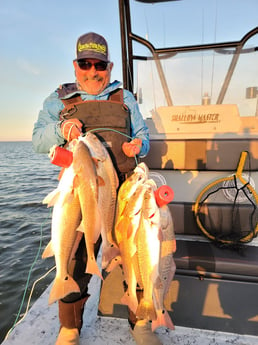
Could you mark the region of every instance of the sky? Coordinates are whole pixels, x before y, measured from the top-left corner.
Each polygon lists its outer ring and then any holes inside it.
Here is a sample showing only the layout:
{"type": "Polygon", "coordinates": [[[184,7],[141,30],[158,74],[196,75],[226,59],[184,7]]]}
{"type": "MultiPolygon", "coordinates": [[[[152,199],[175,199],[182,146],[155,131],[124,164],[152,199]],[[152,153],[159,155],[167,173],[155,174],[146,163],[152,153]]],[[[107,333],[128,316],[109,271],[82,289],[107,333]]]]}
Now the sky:
{"type": "MultiPolygon", "coordinates": [[[[14,0],[8,1],[0,0],[0,74],[1,78],[0,89],[1,118],[0,135],[0,141],[8,141],[31,140],[32,130],[45,98],[61,84],[74,81],[74,74],[72,62],[75,57],[75,46],[77,39],[81,34],[91,31],[97,32],[105,37],[108,42],[114,67],[112,73],[112,79],[122,80],[122,72],[118,0],[78,0],[74,2],[67,0],[14,0]]],[[[160,5],[148,5],[152,18],[147,20],[147,13],[139,10],[139,4],[133,1],[134,16],[133,20],[136,34],[139,30],[144,37],[152,31],[151,41],[157,46],[165,44],[177,46],[204,42],[218,41],[239,40],[247,30],[257,26],[258,0],[184,0],[173,2],[173,14],[166,10],[159,14],[160,5]],[[167,16],[172,25],[173,34],[168,35],[162,16],[167,16]],[[214,29],[215,11],[219,19],[224,12],[221,4],[227,8],[227,15],[222,23],[216,18],[216,33],[214,29]],[[154,19],[160,20],[162,25],[157,25],[154,19]]]]}
{"type": "Polygon", "coordinates": [[[0,141],[19,140],[31,140],[32,129],[45,98],[62,83],[74,81],[74,72],[72,62],[75,57],[75,47],[77,39],[83,33],[94,31],[104,35],[108,42],[112,58],[116,65],[113,70],[113,79],[121,79],[121,61],[118,1],[114,0],[78,0],[74,1],[62,0],[14,0],[8,1],[0,0],[0,39],[1,43],[0,58],[0,73],[1,77],[0,94],[1,114],[0,141]]]}

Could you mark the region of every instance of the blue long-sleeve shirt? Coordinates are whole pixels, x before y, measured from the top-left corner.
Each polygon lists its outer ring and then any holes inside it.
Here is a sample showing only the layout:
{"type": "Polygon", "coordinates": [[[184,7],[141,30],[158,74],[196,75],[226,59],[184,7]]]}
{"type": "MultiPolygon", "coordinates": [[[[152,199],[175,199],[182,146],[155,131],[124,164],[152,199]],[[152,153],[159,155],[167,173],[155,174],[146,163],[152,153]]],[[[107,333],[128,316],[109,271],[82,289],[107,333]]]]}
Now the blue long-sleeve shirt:
{"type": "MultiPolygon", "coordinates": [[[[39,153],[48,153],[50,149],[53,145],[62,145],[66,142],[61,133],[59,116],[60,112],[64,107],[62,100],[59,97],[56,90],[47,97],[43,104],[43,108],[39,113],[38,118],[34,126],[32,140],[34,150],[39,153]]],[[[138,105],[132,93],[127,90],[123,90],[124,102],[130,111],[131,123],[131,132],[132,138],[140,138],[142,141],[142,147],[139,156],[142,157],[146,156],[149,150],[149,131],[140,112],[138,105]]],[[[90,100],[107,100],[111,92],[121,87],[121,83],[118,81],[114,81],[107,86],[99,95],[91,95],[83,91],[76,91],[77,95],[79,93],[83,101],[90,100]]]]}

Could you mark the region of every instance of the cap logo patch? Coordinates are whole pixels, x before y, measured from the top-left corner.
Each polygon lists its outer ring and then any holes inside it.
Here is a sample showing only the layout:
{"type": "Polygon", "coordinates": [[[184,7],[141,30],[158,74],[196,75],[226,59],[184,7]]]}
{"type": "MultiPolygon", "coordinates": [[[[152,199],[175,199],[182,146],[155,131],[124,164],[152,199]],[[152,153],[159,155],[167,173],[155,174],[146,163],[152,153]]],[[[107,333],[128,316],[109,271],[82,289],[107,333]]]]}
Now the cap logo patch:
{"type": "Polygon", "coordinates": [[[106,55],[107,48],[106,45],[102,44],[99,44],[92,42],[87,43],[83,44],[82,45],[80,41],[78,44],[77,50],[78,48],[78,52],[89,51],[91,51],[105,55],[106,55]]]}

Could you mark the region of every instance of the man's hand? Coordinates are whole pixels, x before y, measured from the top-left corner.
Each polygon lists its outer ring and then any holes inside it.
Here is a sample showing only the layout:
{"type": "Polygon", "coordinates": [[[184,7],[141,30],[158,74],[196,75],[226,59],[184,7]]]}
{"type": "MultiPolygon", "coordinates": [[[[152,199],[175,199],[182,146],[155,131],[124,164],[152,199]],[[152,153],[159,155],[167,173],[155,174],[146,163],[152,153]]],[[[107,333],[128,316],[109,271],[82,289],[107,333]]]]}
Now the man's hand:
{"type": "Polygon", "coordinates": [[[138,154],[139,154],[142,146],[142,140],[138,138],[136,138],[129,142],[124,142],[122,146],[122,149],[124,153],[127,157],[133,157],[138,154]]]}
{"type": "Polygon", "coordinates": [[[81,121],[75,118],[74,119],[64,120],[61,124],[61,132],[63,137],[69,142],[74,139],[76,139],[81,135],[82,131],[82,127],[83,125],[81,121]]]}

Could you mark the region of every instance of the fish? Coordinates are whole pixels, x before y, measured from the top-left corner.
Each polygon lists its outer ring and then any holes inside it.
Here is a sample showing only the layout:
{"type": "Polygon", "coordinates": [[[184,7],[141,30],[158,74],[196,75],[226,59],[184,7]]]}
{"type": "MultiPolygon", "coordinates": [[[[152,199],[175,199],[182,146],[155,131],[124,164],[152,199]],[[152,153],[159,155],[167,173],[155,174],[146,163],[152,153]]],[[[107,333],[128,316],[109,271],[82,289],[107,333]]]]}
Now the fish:
{"type": "Polygon", "coordinates": [[[153,294],[154,303],[157,315],[157,319],[152,321],[152,330],[154,331],[158,328],[162,326],[169,328],[173,330],[175,329],[174,325],[167,311],[164,306],[164,300],[175,274],[176,267],[173,256],[173,252],[175,251],[175,238],[173,220],[168,206],[166,205],[160,207],[161,240],[160,245],[159,273],[159,275],[154,285],[154,289],[153,294]]]}
{"type": "Polygon", "coordinates": [[[137,280],[141,282],[144,290],[142,299],[141,299],[137,308],[136,315],[139,319],[155,320],[157,316],[153,300],[153,286],[159,274],[158,267],[160,252],[160,241],[159,237],[160,227],[160,213],[155,198],[153,186],[156,184],[152,181],[145,192],[140,221],[136,235],[137,259],[138,266],[135,270],[140,276],[137,280]]]}
{"type": "Polygon", "coordinates": [[[128,201],[134,192],[135,192],[139,185],[143,183],[147,180],[148,176],[148,168],[146,164],[142,162],[142,163],[138,164],[136,168],[134,170],[133,174],[126,179],[122,184],[119,190],[118,195],[118,203],[119,209],[118,207],[117,217],[121,216],[125,208],[128,201]]]}
{"type": "MultiPolygon", "coordinates": [[[[144,183],[148,176],[148,166],[144,163],[140,163],[134,170],[133,174],[126,179],[122,184],[118,192],[115,216],[114,238],[115,244],[118,248],[122,240],[122,234],[123,226],[118,224],[124,220],[123,216],[125,215],[123,213],[126,208],[128,202],[139,186],[144,183]]],[[[111,272],[118,264],[121,264],[121,256],[114,258],[111,262],[106,270],[107,272],[111,272]]]]}
{"type": "Polygon", "coordinates": [[[97,176],[101,180],[101,184],[99,184],[98,195],[98,204],[101,215],[102,223],[101,229],[102,245],[102,268],[106,268],[110,261],[119,254],[119,250],[113,238],[113,233],[117,194],[117,189],[119,185],[119,182],[117,174],[110,156],[107,150],[103,144],[94,133],[88,132],[82,140],[84,141],[89,148],[92,156],[95,159],[97,176]]]}
{"type": "Polygon", "coordinates": [[[73,149],[73,168],[76,176],[74,182],[75,188],[78,195],[81,208],[82,216],[81,226],[83,230],[84,234],[87,252],[87,258],[86,273],[94,274],[98,275],[102,280],[103,278],[97,263],[94,252],[94,245],[97,241],[101,232],[101,216],[98,203],[98,179],[95,164],[93,160],[89,149],[82,140],[77,140],[77,141],[73,149]]]}
{"type": "MultiPolygon", "coordinates": [[[[122,184],[118,192],[117,199],[117,203],[115,219],[115,223],[117,224],[122,218],[121,218],[128,202],[139,186],[145,182],[147,180],[149,171],[147,166],[146,164],[142,162],[142,163],[138,164],[136,168],[134,170],[133,174],[126,179],[122,184]]],[[[115,242],[119,247],[119,244],[122,240],[122,234],[121,232],[117,230],[115,234],[115,242]]],[[[120,229],[122,229],[121,226],[120,229]]]]}
{"type": "Polygon", "coordinates": [[[119,245],[120,252],[123,269],[124,274],[127,285],[127,289],[124,295],[121,299],[122,303],[127,305],[135,314],[138,306],[138,301],[136,293],[137,281],[136,275],[132,261],[137,249],[136,247],[135,238],[138,228],[141,215],[144,196],[147,187],[143,184],[139,185],[135,192],[128,201],[125,209],[123,214],[120,220],[119,218],[115,227],[115,232],[119,232],[122,239],[119,245]]]}
{"type": "Polygon", "coordinates": [[[65,169],[57,188],[46,196],[42,202],[48,204],[48,207],[53,206],[52,222],[51,227],[51,240],[43,252],[42,257],[45,258],[54,255],[56,264],[56,275],[49,296],[49,305],[71,293],[80,293],[79,287],[68,271],[68,267],[76,235],[76,230],[80,224],[82,217],[78,194],[74,193],[73,185],[75,174],[72,165],[69,168],[65,169]]]}

